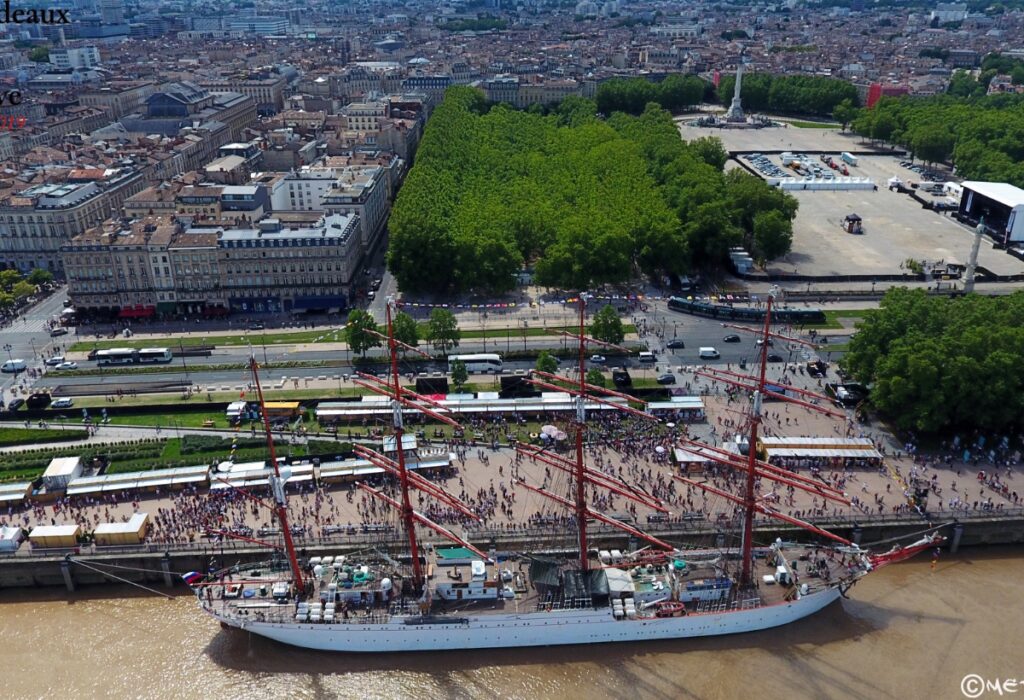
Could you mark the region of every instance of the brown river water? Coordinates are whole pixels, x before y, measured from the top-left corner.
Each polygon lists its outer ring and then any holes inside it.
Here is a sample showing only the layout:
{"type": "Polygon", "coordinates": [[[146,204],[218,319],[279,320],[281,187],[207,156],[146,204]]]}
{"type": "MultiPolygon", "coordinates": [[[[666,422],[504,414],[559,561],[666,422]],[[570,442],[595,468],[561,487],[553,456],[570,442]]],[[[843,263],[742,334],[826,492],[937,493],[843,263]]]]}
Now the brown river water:
{"type": "MultiPolygon", "coordinates": [[[[556,648],[411,654],[368,657],[297,650],[221,627],[200,614],[189,594],[169,600],[148,595],[136,596],[130,588],[88,589],[68,600],[59,590],[0,592],[0,638],[3,642],[2,698],[353,698],[530,698],[631,698],[928,698],[963,698],[960,681],[969,673],[987,680],[1022,679],[1019,695],[1024,695],[1024,550],[1005,548],[943,554],[934,571],[927,556],[874,573],[854,588],[851,597],[808,619],[777,630],[737,636],[693,640],[556,648]]],[[[982,697],[1000,697],[990,689],[982,697]]]]}

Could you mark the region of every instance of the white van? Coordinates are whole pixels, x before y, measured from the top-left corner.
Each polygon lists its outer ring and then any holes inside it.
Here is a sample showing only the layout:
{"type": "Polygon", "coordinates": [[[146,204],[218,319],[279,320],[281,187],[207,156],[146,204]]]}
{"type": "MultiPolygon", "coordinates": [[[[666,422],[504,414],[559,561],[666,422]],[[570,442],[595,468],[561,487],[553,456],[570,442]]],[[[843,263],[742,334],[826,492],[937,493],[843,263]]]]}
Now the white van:
{"type": "Polygon", "coordinates": [[[639,362],[644,363],[654,363],[656,360],[654,353],[647,351],[640,351],[639,354],[639,362]]]}
{"type": "Polygon", "coordinates": [[[4,373],[19,373],[24,371],[28,368],[24,359],[12,359],[4,362],[0,369],[4,373]]]}
{"type": "Polygon", "coordinates": [[[699,347],[699,359],[720,359],[720,354],[716,348],[708,346],[709,347],[699,347]]]}

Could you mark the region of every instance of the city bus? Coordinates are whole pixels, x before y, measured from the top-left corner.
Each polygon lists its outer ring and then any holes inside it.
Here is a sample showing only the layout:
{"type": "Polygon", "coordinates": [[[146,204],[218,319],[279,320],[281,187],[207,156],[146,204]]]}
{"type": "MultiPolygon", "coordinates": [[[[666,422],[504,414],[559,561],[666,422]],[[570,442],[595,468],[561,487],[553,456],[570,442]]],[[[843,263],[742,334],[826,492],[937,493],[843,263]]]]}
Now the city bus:
{"type": "Polygon", "coordinates": [[[128,348],[118,348],[120,349],[99,350],[94,357],[99,366],[132,364],[136,362],[137,350],[128,348]]]}
{"type": "Polygon", "coordinates": [[[502,368],[502,360],[499,354],[493,354],[483,353],[481,354],[454,355],[448,357],[449,371],[451,373],[454,361],[460,361],[464,363],[468,372],[472,373],[476,372],[483,373],[500,373],[502,368]]]}
{"type": "Polygon", "coordinates": [[[146,348],[138,350],[136,362],[140,364],[161,363],[168,363],[172,361],[172,354],[170,350],[166,348],[146,348]]]}

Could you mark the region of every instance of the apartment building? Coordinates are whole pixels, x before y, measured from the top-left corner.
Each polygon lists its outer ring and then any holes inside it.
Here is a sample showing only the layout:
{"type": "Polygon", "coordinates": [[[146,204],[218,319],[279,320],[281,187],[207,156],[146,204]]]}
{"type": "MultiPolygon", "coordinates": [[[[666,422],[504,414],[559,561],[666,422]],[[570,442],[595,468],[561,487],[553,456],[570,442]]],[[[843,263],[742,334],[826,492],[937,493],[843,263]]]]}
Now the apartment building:
{"type": "Polygon", "coordinates": [[[255,75],[251,74],[228,76],[215,79],[200,79],[199,86],[213,93],[237,93],[251,97],[256,104],[259,114],[273,114],[281,110],[284,105],[284,92],[287,82],[284,76],[267,71],[255,75]]]}
{"type": "Polygon", "coordinates": [[[221,277],[220,284],[231,310],[240,313],[341,309],[346,306],[354,273],[358,266],[359,221],[357,216],[335,214],[322,217],[314,227],[285,228],[278,219],[266,219],[253,229],[228,229],[219,234],[218,245],[221,277]]]}
{"type": "Polygon", "coordinates": [[[62,253],[68,273],[69,295],[75,307],[83,311],[125,318],[151,316],[155,314],[211,315],[230,312],[245,313],[344,309],[359,262],[359,220],[355,215],[323,215],[315,223],[285,226],[277,219],[266,219],[251,228],[181,229],[172,219],[149,217],[124,227],[113,222],[90,229],[63,246],[62,253]]]}
{"type": "Polygon", "coordinates": [[[71,301],[79,310],[105,312],[123,317],[144,317],[167,311],[166,299],[175,286],[169,259],[168,246],[180,227],[170,219],[163,217],[147,217],[124,228],[113,220],[91,228],[62,245],[61,252],[71,301]]]}
{"type": "Polygon", "coordinates": [[[63,274],[63,266],[60,252],[62,245],[87,229],[100,223],[114,212],[119,211],[125,199],[143,189],[144,183],[140,172],[129,169],[108,171],[103,180],[36,185],[16,193],[10,193],[0,199],[0,265],[27,271],[37,267],[50,270],[59,275],[63,274]]]}

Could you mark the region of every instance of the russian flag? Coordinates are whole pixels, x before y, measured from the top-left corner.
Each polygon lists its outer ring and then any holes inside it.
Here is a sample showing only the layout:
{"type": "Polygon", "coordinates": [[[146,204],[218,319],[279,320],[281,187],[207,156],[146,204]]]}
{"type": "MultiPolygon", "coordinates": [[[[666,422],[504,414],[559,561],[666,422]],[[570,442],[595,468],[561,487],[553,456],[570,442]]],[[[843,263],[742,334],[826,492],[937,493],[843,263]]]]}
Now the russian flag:
{"type": "Polygon", "coordinates": [[[182,578],[186,584],[190,586],[204,578],[203,574],[195,571],[191,571],[183,575],[182,578]]]}

